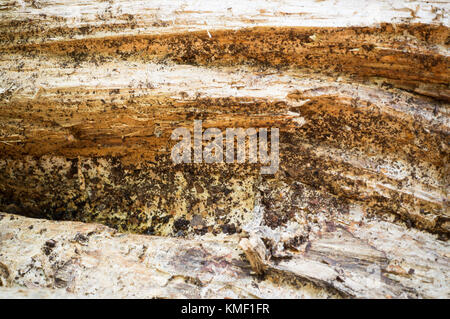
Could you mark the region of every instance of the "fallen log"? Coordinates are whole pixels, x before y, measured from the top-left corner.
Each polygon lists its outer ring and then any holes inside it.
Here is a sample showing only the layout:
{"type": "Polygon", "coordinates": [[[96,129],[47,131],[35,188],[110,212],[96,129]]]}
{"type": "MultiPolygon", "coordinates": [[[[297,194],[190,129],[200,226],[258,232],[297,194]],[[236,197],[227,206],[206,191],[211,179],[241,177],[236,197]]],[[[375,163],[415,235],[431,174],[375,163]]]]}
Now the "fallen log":
{"type": "MultiPolygon", "coordinates": [[[[5,212],[0,253],[2,286],[10,287],[6,294],[22,294],[14,286],[64,289],[81,296],[150,297],[213,297],[214,284],[228,286],[215,297],[357,297],[439,298],[449,296],[448,270],[450,221],[448,206],[449,84],[449,56],[448,5],[439,1],[418,2],[364,1],[360,8],[349,8],[344,1],[272,1],[259,3],[224,1],[213,9],[203,0],[194,5],[178,1],[162,3],[151,1],[68,1],[63,4],[50,0],[0,3],[0,211],[5,212]],[[128,250],[136,242],[164,242],[196,260],[192,267],[205,258],[201,242],[211,242],[208,254],[223,259],[230,277],[203,281],[209,270],[201,270],[198,277],[187,278],[189,271],[176,269],[168,276],[155,273],[154,259],[145,267],[112,251],[103,252],[144,272],[151,268],[155,285],[123,288],[138,278],[133,275],[126,285],[117,279],[127,272],[123,267],[102,282],[89,281],[90,272],[76,263],[77,255],[71,242],[78,234],[69,232],[68,225],[102,233],[98,240],[107,246],[123,237],[128,250]],[[224,137],[228,129],[263,131],[279,132],[279,139],[267,145],[280,147],[274,173],[260,174],[265,164],[257,161],[207,163],[192,156],[189,163],[174,163],[172,151],[179,141],[172,138],[173,131],[182,128],[195,137],[195,123],[201,123],[200,144],[192,143],[204,156],[207,145],[206,131],[213,129],[224,137]],[[61,244],[61,265],[47,265],[53,243],[46,245],[42,234],[33,233],[33,223],[48,223],[62,239],[46,238],[61,244]],[[22,257],[12,255],[19,242],[10,227],[29,239],[30,252],[22,257]],[[36,277],[27,280],[25,267],[41,267],[47,262],[46,270],[33,270],[36,277]],[[267,289],[254,290],[255,276],[263,277],[267,289]],[[191,245],[199,257],[188,255],[191,245]],[[238,273],[239,280],[234,284],[231,273],[238,273]],[[87,288],[91,284],[98,288],[94,293],[87,288]],[[128,233],[161,236],[153,238],[128,233]],[[39,218],[32,220],[10,214],[39,218]]],[[[175,251],[159,258],[183,263],[175,251]]],[[[250,136],[245,145],[251,154],[250,136]]]]}

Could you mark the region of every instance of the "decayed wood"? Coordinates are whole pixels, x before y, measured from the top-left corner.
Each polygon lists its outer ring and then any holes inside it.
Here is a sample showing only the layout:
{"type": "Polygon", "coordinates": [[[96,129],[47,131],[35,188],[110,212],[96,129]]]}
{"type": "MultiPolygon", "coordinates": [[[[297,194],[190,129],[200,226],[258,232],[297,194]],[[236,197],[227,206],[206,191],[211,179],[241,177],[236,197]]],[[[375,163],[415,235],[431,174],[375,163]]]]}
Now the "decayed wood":
{"type": "MultiPolygon", "coordinates": [[[[88,291],[90,271],[72,262],[73,271],[61,280],[71,284],[63,287],[82,295],[114,296],[215,296],[201,293],[218,285],[224,285],[224,296],[359,297],[449,297],[448,273],[450,218],[448,207],[449,82],[448,3],[440,1],[365,1],[360,8],[351,8],[342,1],[267,1],[263,2],[225,1],[214,7],[205,2],[192,3],[180,1],[67,1],[63,4],[51,0],[3,2],[0,7],[0,211],[40,218],[102,223],[121,231],[177,237],[164,239],[124,235],[126,250],[140,242],[165,242],[188,255],[181,261],[175,251],[159,258],[197,265],[202,239],[220,233],[209,253],[239,274],[237,282],[217,276],[210,280],[201,279],[210,271],[202,269],[198,278],[187,278],[189,271],[177,269],[170,276],[190,283],[186,291],[155,275],[155,285],[147,295],[138,286],[120,294],[118,279],[125,267],[96,284],[99,291],[88,291]],[[193,130],[193,120],[202,119],[204,128],[280,128],[280,170],[274,175],[260,175],[259,164],[173,164],[170,158],[172,130],[181,126],[193,130]],[[255,281],[246,258],[267,287],[265,291],[250,290],[255,281]],[[245,236],[260,244],[255,246],[245,238],[238,249],[239,238],[245,236]],[[190,244],[196,247],[194,256],[189,255],[190,244]]],[[[62,263],[77,260],[71,241],[77,234],[62,235],[70,225],[103,233],[98,239],[105,247],[116,241],[110,230],[99,226],[30,220],[5,214],[0,224],[3,286],[33,286],[31,279],[13,279],[27,267],[38,254],[47,264],[43,241],[59,235],[62,247],[55,255],[62,263]],[[12,252],[20,243],[15,235],[29,238],[30,252],[19,259],[12,252]],[[51,237],[23,228],[43,223],[55,230],[51,237]]],[[[61,267],[53,264],[37,287],[58,287],[58,280],[47,276],[61,267]]],[[[142,267],[137,259],[123,261],[143,271],[154,268],[155,259],[142,267]]],[[[87,252],[79,258],[102,264],[104,260],[87,252]]],[[[116,259],[118,251],[108,251],[104,254],[116,259]]],[[[130,273],[130,283],[139,279],[130,273]]]]}
{"type": "Polygon", "coordinates": [[[267,249],[264,243],[261,238],[253,236],[249,238],[244,238],[239,242],[239,246],[244,252],[248,261],[249,261],[252,268],[255,274],[260,275],[264,274],[266,270],[267,266],[267,249]]]}
{"type": "Polygon", "coordinates": [[[409,23],[442,24],[448,26],[449,2],[444,0],[416,1],[382,0],[378,1],[362,0],[357,3],[344,0],[306,0],[301,2],[290,0],[253,1],[249,0],[228,0],[212,4],[207,0],[192,1],[122,0],[91,0],[87,1],[69,0],[63,2],[51,0],[2,1],[0,14],[2,37],[2,44],[41,42],[58,40],[77,39],[132,34],[158,34],[191,31],[210,31],[220,29],[234,29],[262,26],[294,27],[298,26],[317,27],[334,27],[365,26],[384,22],[396,24],[409,23]]]}
{"type": "Polygon", "coordinates": [[[433,235],[421,233],[388,223],[373,222],[357,231],[359,238],[340,228],[331,231],[321,238],[311,241],[303,252],[279,259],[273,257],[265,261],[266,269],[263,277],[252,276],[250,266],[238,247],[239,236],[206,236],[195,239],[188,239],[122,234],[102,225],[32,219],[8,214],[0,214],[1,265],[0,280],[2,286],[10,289],[0,290],[0,296],[19,296],[25,294],[10,288],[20,286],[30,289],[42,289],[27,294],[61,297],[99,297],[120,298],[129,297],[152,298],[197,298],[202,297],[225,298],[294,298],[355,297],[378,298],[436,298],[449,297],[449,265],[450,249],[446,243],[437,241],[433,235]],[[53,293],[48,288],[57,289],[53,293]]]}
{"type": "MultiPolygon", "coordinates": [[[[124,61],[96,67],[89,62],[85,67],[69,68],[71,75],[62,76],[59,69],[49,68],[58,61],[49,60],[48,70],[41,62],[39,72],[31,71],[53,88],[42,89],[39,83],[2,100],[2,158],[0,162],[3,194],[2,209],[37,216],[49,215],[58,218],[96,219],[126,229],[142,231],[153,227],[157,233],[168,234],[164,224],[188,214],[189,207],[207,220],[213,218],[216,210],[237,214],[237,220],[247,219],[254,207],[257,184],[260,189],[272,189],[278,187],[267,177],[259,178],[259,169],[253,165],[173,165],[169,157],[171,148],[175,142],[170,140],[171,131],[179,126],[192,129],[194,118],[203,119],[203,127],[281,127],[281,167],[277,177],[284,181],[285,192],[302,202],[311,196],[298,192],[298,188],[320,188],[325,202],[336,196],[341,196],[333,205],[338,213],[347,211],[350,203],[362,204],[370,214],[394,214],[417,227],[445,235],[448,231],[448,216],[446,210],[446,194],[448,123],[446,104],[413,96],[399,91],[393,92],[363,84],[340,82],[318,75],[298,78],[298,73],[292,70],[278,71],[270,70],[255,72],[253,68],[223,69],[173,65],[164,66],[124,61]],[[167,222],[152,222],[151,215],[158,215],[167,222]],[[105,74],[101,79],[96,76],[87,82],[91,74],[105,74]],[[71,83],[84,83],[82,87],[67,87],[71,83]],[[246,183],[239,182],[240,176],[246,176],[246,183]]],[[[275,215],[291,211],[290,204],[271,195],[266,200],[286,203],[275,215]]],[[[28,71],[21,71],[17,80],[30,86],[28,71]]],[[[317,210],[313,205],[305,204],[311,211],[317,210]]]]}

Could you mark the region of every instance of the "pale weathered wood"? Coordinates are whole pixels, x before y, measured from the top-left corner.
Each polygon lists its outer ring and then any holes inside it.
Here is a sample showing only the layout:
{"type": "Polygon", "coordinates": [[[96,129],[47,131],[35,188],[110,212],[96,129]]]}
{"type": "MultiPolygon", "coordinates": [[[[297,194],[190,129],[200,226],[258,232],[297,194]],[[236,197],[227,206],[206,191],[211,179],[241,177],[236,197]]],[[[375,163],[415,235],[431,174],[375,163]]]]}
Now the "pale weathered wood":
{"type": "MultiPolygon", "coordinates": [[[[40,294],[52,294],[44,288],[56,289],[54,297],[151,298],[198,298],[202,297],[225,298],[305,298],[344,297],[393,298],[436,298],[449,297],[449,246],[445,243],[436,241],[433,236],[385,223],[371,223],[357,231],[367,242],[362,241],[342,229],[312,241],[306,251],[281,260],[271,259],[266,262],[265,278],[252,276],[250,266],[237,248],[239,239],[237,235],[188,239],[122,234],[101,225],[31,219],[7,214],[0,214],[0,229],[1,250],[0,261],[0,281],[3,287],[22,287],[30,289],[44,289],[40,294]]],[[[0,296],[21,296],[20,292],[0,289],[0,296]]]]}

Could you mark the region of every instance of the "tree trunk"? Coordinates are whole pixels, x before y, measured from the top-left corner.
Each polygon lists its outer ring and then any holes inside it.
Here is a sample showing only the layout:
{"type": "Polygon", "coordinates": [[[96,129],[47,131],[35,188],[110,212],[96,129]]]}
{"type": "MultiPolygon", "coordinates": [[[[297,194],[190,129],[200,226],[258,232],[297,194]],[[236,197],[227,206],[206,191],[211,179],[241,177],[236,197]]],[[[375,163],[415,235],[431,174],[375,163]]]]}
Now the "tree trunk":
{"type": "Polygon", "coordinates": [[[450,218],[448,207],[449,83],[449,50],[448,3],[437,1],[362,1],[359,8],[349,7],[345,1],[222,1],[215,7],[208,0],[190,4],[183,1],[78,1],[28,0],[0,3],[0,212],[0,279],[0,296],[84,296],[105,297],[304,297],[449,298],[450,218]],[[170,155],[177,140],[170,138],[175,128],[187,128],[193,136],[195,120],[205,129],[216,128],[224,135],[229,128],[268,129],[270,137],[279,128],[279,166],[274,174],[261,174],[262,163],[174,163],[170,155]],[[112,262],[118,265],[117,271],[108,271],[112,262]],[[31,292],[16,287],[41,288],[31,292]]]}

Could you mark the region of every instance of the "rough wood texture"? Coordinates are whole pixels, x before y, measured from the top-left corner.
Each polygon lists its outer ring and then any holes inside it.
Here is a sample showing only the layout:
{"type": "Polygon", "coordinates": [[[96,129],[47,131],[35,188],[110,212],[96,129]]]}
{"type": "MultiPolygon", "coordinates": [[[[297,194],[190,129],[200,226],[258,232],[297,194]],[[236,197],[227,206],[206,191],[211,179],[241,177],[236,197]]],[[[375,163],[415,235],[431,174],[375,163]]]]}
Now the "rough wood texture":
{"type": "Polygon", "coordinates": [[[0,214],[0,239],[2,244],[0,258],[0,283],[9,290],[0,289],[0,296],[21,296],[26,293],[39,296],[71,297],[148,298],[325,298],[359,297],[372,298],[430,298],[449,297],[449,264],[450,250],[446,243],[436,241],[435,236],[387,223],[371,222],[353,234],[341,228],[331,230],[321,238],[311,241],[305,250],[283,258],[272,258],[267,261],[264,277],[252,276],[250,266],[238,246],[239,236],[205,236],[194,239],[189,239],[123,234],[102,225],[33,219],[7,214],[0,214]],[[30,289],[40,289],[35,292],[21,292],[10,288],[18,286],[30,289]]]}
{"type": "MultiPolygon", "coordinates": [[[[125,232],[189,238],[163,239],[179,248],[188,242],[199,246],[201,236],[258,236],[267,248],[268,271],[256,271],[268,281],[309,282],[318,290],[315,296],[368,297],[449,297],[450,286],[448,280],[450,217],[448,208],[449,82],[449,55],[448,2],[436,1],[365,1],[356,8],[345,1],[281,1],[223,1],[212,9],[204,0],[195,4],[181,1],[64,1],[5,1],[0,4],[0,211],[33,217],[101,223],[125,232]],[[204,128],[273,127],[280,128],[280,169],[275,175],[261,175],[257,164],[172,164],[170,133],[177,127],[193,128],[193,119],[202,119],[204,128]],[[364,279],[375,272],[383,282],[373,287],[364,279]]],[[[10,264],[14,259],[9,249],[4,264],[10,274],[19,271],[10,264]]],[[[305,296],[302,287],[285,288],[295,297],[305,296]]],[[[65,223],[48,222],[57,231],[65,231],[65,223]]],[[[253,282],[251,275],[246,273],[244,282],[253,282]]],[[[129,235],[132,240],[153,240],[129,235]]],[[[236,249],[239,241],[235,237],[231,246],[236,249]]],[[[20,217],[20,224],[34,222],[20,217]]],[[[142,293],[137,289],[122,296],[142,293]]],[[[163,289],[160,296],[171,295],[163,289]]],[[[220,247],[224,238],[215,240],[220,247]]],[[[9,285],[24,284],[13,280],[9,285]]],[[[25,236],[39,236],[31,231],[25,236]]]]}

